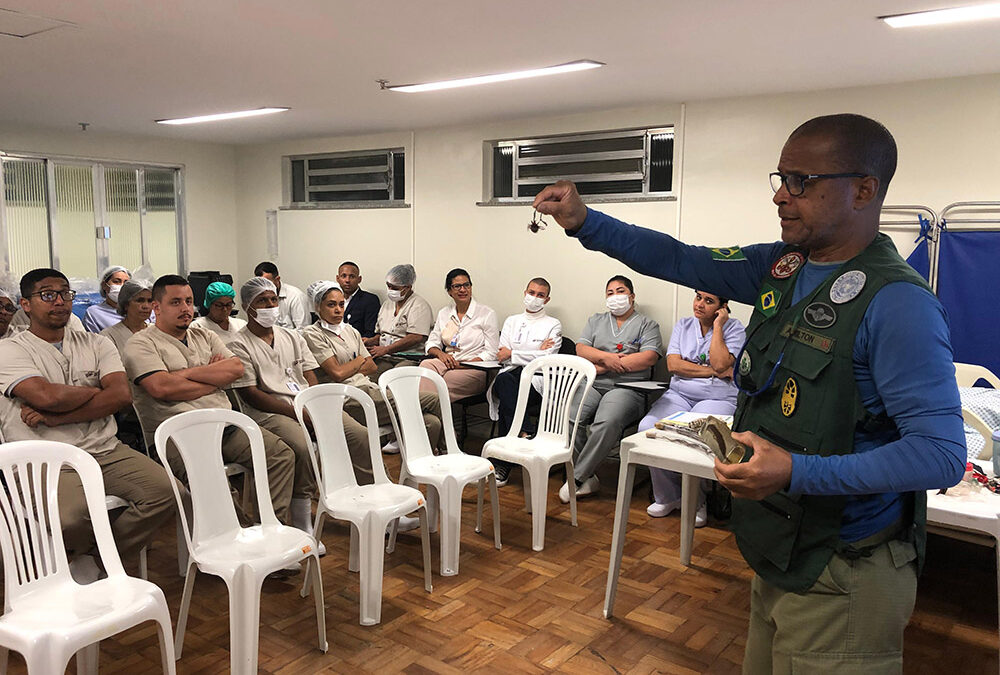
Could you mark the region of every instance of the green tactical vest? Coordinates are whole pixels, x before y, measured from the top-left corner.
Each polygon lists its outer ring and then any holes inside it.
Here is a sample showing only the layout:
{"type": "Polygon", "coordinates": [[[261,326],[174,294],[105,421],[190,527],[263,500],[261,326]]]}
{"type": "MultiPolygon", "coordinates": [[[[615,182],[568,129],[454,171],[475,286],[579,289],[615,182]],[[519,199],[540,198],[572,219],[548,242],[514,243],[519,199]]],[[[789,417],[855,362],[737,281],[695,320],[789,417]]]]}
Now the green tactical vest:
{"type": "MultiPolygon", "coordinates": [[[[854,375],[853,354],[856,332],[872,298],[886,284],[903,280],[929,289],[925,281],[900,257],[888,236],[880,233],[864,251],[838,268],[811,293],[793,306],[791,301],[799,269],[808,252],[789,245],[783,249],[763,284],[747,331],[748,339],[739,363],[733,364],[739,371],[741,388],[733,428],[738,431],[751,431],[791,452],[826,456],[852,453],[856,429],[872,432],[894,426],[886,416],[876,418],[863,408],[854,375]],[[746,394],[764,388],[773,373],[773,381],[757,397],[746,394]]],[[[839,539],[845,496],[792,495],[782,491],[759,501],[734,499],[731,525],[743,557],[763,580],[790,592],[803,592],[813,585],[834,553],[847,545],[839,539]]],[[[922,562],[926,511],[926,494],[912,493],[913,538],[922,562]]]]}

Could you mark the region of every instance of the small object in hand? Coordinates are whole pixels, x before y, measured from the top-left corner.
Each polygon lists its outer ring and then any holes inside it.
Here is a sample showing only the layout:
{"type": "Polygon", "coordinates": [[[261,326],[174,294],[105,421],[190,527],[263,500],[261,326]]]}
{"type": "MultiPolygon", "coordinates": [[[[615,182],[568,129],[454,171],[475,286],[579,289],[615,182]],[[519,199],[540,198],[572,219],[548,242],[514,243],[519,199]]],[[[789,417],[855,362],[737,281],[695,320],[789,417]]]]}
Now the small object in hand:
{"type": "Polygon", "coordinates": [[[701,439],[723,463],[732,464],[740,463],[745,457],[747,448],[732,438],[731,431],[728,425],[724,421],[712,416],[691,423],[691,428],[698,433],[701,439]]]}
{"type": "Polygon", "coordinates": [[[542,218],[536,209],[533,214],[531,222],[527,226],[528,230],[533,233],[536,233],[542,230],[546,229],[547,225],[542,218]]]}

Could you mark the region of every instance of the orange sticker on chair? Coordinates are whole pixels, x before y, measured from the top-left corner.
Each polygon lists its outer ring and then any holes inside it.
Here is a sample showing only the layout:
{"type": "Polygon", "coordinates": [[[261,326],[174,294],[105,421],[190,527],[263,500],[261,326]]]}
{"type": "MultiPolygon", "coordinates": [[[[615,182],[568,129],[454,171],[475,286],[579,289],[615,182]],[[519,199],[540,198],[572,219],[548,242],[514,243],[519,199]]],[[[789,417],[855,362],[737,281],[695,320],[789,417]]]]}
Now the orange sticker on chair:
{"type": "Polygon", "coordinates": [[[309,554],[312,550],[311,546],[307,545],[301,548],[303,554],[309,554]]]}
{"type": "Polygon", "coordinates": [[[424,500],[421,498],[419,499],[418,500],[418,506],[422,506],[424,504],[424,500]]]}

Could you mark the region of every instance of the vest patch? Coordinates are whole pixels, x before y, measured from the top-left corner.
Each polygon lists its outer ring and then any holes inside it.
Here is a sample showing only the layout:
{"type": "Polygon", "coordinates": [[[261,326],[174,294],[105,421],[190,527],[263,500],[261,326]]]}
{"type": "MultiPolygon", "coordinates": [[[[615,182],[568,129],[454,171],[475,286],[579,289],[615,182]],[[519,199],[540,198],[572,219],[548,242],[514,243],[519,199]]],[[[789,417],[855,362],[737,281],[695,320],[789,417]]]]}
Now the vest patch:
{"type": "Polygon", "coordinates": [[[775,262],[771,269],[771,273],[774,278],[783,279],[790,277],[801,266],[805,259],[802,253],[796,252],[792,252],[784,255],[779,260],[775,262]]]}
{"type": "Polygon", "coordinates": [[[762,291],[756,304],[756,308],[766,317],[772,316],[776,311],[782,295],[780,291],[766,284],[762,287],[762,291]]]}
{"type": "Polygon", "coordinates": [[[736,246],[735,247],[721,248],[710,248],[712,260],[731,261],[745,261],[746,259],[740,247],[736,246]]]}
{"type": "Polygon", "coordinates": [[[782,414],[786,417],[791,417],[797,408],[798,398],[798,386],[795,378],[789,377],[786,381],[784,385],[780,402],[781,410],[782,414]]]}
{"type": "Polygon", "coordinates": [[[837,321],[837,313],[831,305],[821,302],[814,302],[807,306],[803,312],[803,318],[810,326],[821,329],[829,328],[837,321]]]}
{"type": "Polygon", "coordinates": [[[833,348],[836,342],[835,338],[829,337],[801,327],[793,327],[791,323],[785,323],[780,332],[781,337],[790,338],[795,341],[824,352],[829,353],[833,348]]]}
{"type": "Polygon", "coordinates": [[[866,281],[866,275],[863,271],[857,270],[853,270],[844,273],[833,282],[829,292],[831,301],[837,304],[842,304],[848,302],[858,296],[864,288],[866,281]]]}
{"type": "Polygon", "coordinates": [[[739,362],[738,371],[741,376],[745,376],[748,375],[752,367],[752,362],[749,353],[744,350],[739,362]]]}

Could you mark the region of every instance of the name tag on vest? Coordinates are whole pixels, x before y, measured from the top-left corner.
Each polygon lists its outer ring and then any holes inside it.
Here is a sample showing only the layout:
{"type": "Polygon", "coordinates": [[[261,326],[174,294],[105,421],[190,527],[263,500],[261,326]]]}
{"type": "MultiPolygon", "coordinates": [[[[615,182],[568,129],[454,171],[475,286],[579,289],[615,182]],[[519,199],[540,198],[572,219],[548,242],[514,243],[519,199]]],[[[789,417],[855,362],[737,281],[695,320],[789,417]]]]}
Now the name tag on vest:
{"type": "Polygon", "coordinates": [[[781,329],[780,334],[782,337],[789,338],[813,348],[828,353],[833,349],[836,339],[799,327],[793,329],[792,324],[786,323],[781,329]]]}

